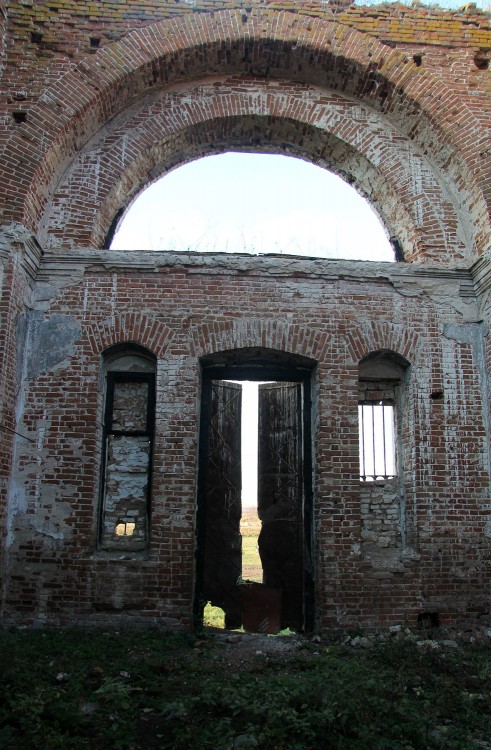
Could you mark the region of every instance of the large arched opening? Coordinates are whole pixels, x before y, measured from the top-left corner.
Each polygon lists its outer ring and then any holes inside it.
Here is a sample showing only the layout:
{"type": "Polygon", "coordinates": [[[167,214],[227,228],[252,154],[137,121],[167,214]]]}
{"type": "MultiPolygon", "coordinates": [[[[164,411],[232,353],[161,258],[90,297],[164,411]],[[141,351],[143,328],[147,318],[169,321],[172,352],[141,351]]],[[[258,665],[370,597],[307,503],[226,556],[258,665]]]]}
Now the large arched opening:
{"type": "Polygon", "coordinates": [[[387,231],[369,204],[353,187],[332,173],[303,160],[278,155],[229,152],[225,154],[199,159],[171,172],[143,191],[131,205],[115,228],[116,232],[110,246],[112,250],[156,250],[204,252],[293,255],[320,258],[383,261],[394,261],[395,250],[387,231]]]}
{"type": "Polygon", "coordinates": [[[484,249],[489,218],[485,208],[486,197],[479,186],[487,170],[485,139],[472,111],[466,111],[456,133],[449,118],[451,105],[437,78],[401,52],[329,19],[298,16],[293,26],[289,13],[256,7],[247,12],[239,27],[232,20],[235,10],[200,14],[198,46],[196,20],[186,17],[159,22],[149,29],[134,31],[125,38],[98,51],[48,89],[7,143],[3,165],[9,173],[16,158],[22,180],[10,188],[7,217],[34,232],[42,246],[58,251],[75,247],[101,248],[115,219],[145,186],[165,172],[196,157],[235,148],[293,154],[308,159],[346,177],[372,203],[409,261],[470,261],[484,249]],[[48,117],[51,124],[49,138],[41,125],[48,117]],[[26,139],[30,153],[39,155],[26,163],[26,139]]]}
{"type": "MultiPolygon", "coordinates": [[[[47,622],[60,617],[94,620],[97,611],[114,620],[123,608],[133,620],[190,626],[196,581],[195,534],[201,387],[212,372],[204,357],[254,347],[312,358],[316,364],[316,411],[312,415],[316,622],[320,627],[413,620],[422,604],[437,612],[439,590],[448,592],[442,608],[475,607],[481,600],[485,574],[468,577],[485,559],[480,527],[489,478],[485,440],[488,436],[484,319],[489,273],[483,256],[489,236],[490,157],[481,104],[486,93],[482,70],[473,63],[472,28],[451,59],[460,66],[468,90],[460,103],[454,73],[439,76],[444,64],[422,65],[421,56],[387,31],[382,18],[374,33],[323,4],[303,3],[283,12],[260,0],[249,9],[210,10],[207,1],[176,9],[177,18],[156,21],[165,5],[154,2],[142,25],[128,21],[122,36],[64,61],[60,56],[36,78],[37,92],[3,133],[0,170],[6,189],[4,244],[0,252],[10,265],[4,277],[10,315],[2,329],[9,337],[4,362],[7,424],[26,445],[12,457],[13,474],[31,505],[12,532],[10,560],[20,585],[8,588],[13,619],[25,583],[33,606],[42,602],[47,622]],[[232,151],[296,157],[335,173],[369,201],[406,263],[393,265],[278,257],[264,258],[110,250],[112,230],[145,187],[194,160],[232,151]],[[155,369],[155,429],[151,534],[145,547],[116,560],[111,549],[94,551],[100,425],[98,352],[111,342],[145,347],[157,336],[160,343],[155,369]],[[374,544],[393,544],[388,554],[366,557],[366,533],[372,534],[370,502],[377,495],[360,486],[360,476],[392,480],[392,465],[359,467],[358,414],[361,397],[373,416],[396,398],[396,384],[390,381],[381,396],[372,395],[373,376],[361,380],[358,364],[369,352],[398,351],[414,368],[403,404],[407,419],[405,507],[414,510],[413,534],[402,535],[396,501],[390,503],[391,533],[374,544]],[[34,534],[38,579],[25,571],[26,544],[34,534]],[[62,330],[53,357],[31,361],[62,330]],[[51,538],[57,541],[51,573],[44,567],[51,538]],[[73,556],[82,561],[85,581],[74,574],[73,556]],[[475,589],[464,598],[455,582],[461,580],[475,589]],[[431,564],[440,549],[445,555],[438,570],[431,564]],[[405,544],[415,539],[425,557],[405,544]],[[53,517],[58,525],[44,529],[44,521],[53,517]],[[450,498],[460,513],[448,515],[450,498]],[[47,596],[44,582],[57,584],[47,596]]],[[[108,525],[128,543],[135,529],[126,509],[108,525]]],[[[420,10],[399,11],[416,45],[420,10]]],[[[430,18],[423,18],[428,58],[435,59],[430,18]]],[[[5,485],[14,517],[18,497],[5,485]]],[[[226,361],[224,375],[232,377],[231,363],[226,361]]],[[[297,618],[294,627],[309,627],[297,618]]]]}

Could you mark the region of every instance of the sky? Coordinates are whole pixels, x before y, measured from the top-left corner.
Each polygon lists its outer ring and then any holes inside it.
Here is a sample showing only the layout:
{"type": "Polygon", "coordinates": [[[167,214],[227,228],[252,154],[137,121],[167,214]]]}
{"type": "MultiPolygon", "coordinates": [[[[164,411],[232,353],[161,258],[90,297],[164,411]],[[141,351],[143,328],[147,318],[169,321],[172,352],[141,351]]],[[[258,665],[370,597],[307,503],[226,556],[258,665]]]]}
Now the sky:
{"type": "Polygon", "coordinates": [[[356,259],[393,260],[393,253],[385,230],[372,208],[350,185],[326,170],[297,158],[266,154],[228,153],[199,159],[174,170],[146,189],[128,210],[112,243],[112,249],[167,250],[176,251],[273,253],[356,259]]]}

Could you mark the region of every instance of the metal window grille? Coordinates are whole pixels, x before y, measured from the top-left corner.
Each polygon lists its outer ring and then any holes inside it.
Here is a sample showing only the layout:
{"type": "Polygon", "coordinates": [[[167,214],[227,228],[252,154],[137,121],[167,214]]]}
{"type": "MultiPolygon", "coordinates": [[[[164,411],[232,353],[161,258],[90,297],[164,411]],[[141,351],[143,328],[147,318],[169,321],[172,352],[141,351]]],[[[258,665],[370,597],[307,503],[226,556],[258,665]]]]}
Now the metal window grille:
{"type": "Polygon", "coordinates": [[[359,404],[359,444],[360,466],[360,481],[388,480],[396,476],[395,457],[394,424],[394,404],[382,401],[377,402],[363,402],[359,404]]]}

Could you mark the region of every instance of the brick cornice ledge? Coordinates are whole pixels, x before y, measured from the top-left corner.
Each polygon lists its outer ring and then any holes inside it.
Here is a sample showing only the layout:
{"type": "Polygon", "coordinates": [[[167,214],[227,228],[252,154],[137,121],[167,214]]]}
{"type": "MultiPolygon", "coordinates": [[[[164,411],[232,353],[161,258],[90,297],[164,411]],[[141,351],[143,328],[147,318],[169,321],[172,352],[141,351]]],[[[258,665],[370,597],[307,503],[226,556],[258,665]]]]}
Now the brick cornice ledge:
{"type": "Polygon", "coordinates": [[[488,292],[491,288],[491,251],[490,251],[479,258],[470,269],[473,278],[475,291],[478,297],[488,292]]]}

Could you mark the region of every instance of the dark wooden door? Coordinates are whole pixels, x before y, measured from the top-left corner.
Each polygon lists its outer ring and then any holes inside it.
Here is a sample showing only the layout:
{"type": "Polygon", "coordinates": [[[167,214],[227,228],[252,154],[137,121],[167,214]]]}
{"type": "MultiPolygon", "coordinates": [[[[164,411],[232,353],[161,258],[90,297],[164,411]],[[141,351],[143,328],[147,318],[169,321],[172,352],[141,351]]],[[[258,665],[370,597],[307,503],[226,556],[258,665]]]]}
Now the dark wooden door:
{"type": "Polygon", "coordinates": [[[242,388],[240,384],[212,380],[207,383],[203,407],[204,429],[204,449],[202,453],[204,486],[201,490],[201,500],[203,504],[202,521],[204,525],[203,583],[202,598],[225,611],[225,626],[231,628],[241,625],[240,604],[240,591],[237,582],[241,574],[242,564],[242,540],[240,530],[241,508],[241,408],[242,388]]]}
{"type": "Polygon", "coordinates": [[[258,513],[262,526],[259,538],[259,551],[263,568],[263,583],[282,590],[282,603],[281,626],[299,630],[304,627],[304,547],[303,516],[304,484],[303,475],[302,384],[298,382],[277,382],[259,385],[258,513]]]}

